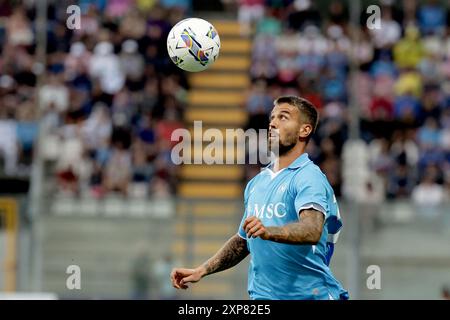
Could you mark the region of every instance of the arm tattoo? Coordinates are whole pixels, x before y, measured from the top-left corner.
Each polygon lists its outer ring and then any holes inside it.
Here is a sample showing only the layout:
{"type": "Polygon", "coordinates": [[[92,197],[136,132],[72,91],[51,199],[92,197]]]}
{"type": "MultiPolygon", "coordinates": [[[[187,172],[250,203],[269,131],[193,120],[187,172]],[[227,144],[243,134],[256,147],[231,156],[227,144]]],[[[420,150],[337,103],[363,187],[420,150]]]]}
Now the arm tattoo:
{"type": "Polygon", "coordinates": [[[230,268],[234,266],[244,259],[249,253],[247,246],[246,240],[242,238],[237,234],[229,239],[224,245],[216,254],[203,264],[206,271],[206,275],[222,271],[230,268]]]}
{"type": "Polygon", "coordinates": [[[316,244],[320,239],[324,221],[324,217],[322,213],[312,209],[308,209],[301,212],[302,219],[298,222],[279,227],[266,227],[269,235],[268,240],[284,243],[293,244],[316,244]]]}

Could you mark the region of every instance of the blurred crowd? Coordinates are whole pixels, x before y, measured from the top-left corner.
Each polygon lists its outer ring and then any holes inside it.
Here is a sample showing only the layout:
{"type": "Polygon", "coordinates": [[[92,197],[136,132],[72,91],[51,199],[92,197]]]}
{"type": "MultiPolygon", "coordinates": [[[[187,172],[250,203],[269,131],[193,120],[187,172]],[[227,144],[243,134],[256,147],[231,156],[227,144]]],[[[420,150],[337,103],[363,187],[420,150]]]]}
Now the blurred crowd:
{"type": "Polygon", "coordinates": [[[320,111],[321,121],[317,133],[307,149],[310,155],[326,174],[337,195],[345,194],[342,170],[343,149],[349,137],[351,103],[356,104],[360,118],[360,135],[366,144],[367,165],[368,177],[364,187],[374,201],[412,197],[415,202],[421,204],[438,204],[450,198],[450,7],[443,6],[441,1],[428,0],[419,2],[413,0],[399,1],[383,0],[378,2],[381,14],[378,29],[366,24],[370,15],[362,12],[354,28],[350,22],[350,8],[342,1],[331,0],[325,8],[318,8],[319,2],[306,0],[240,0],[239,5],[239,18],[243,35],[255,30],[251,68],[252,86],[247,95],[246,106],[250,116],[248,128],[267,128],[273,99],[280,94],[299,94],[313,102],[320,111]]]}
{"type": "MultiPolygon", "coordinates": [[[[45,66],[39,61],[35,1],[0,1],[0,171],[7,176],[29,175],[38,129],[37,118],[42,118],[43,143],[40,151],[46,162],[52,164],[58,193],[71,194],[87,193],[98,198],[110,192],[136,197],[171,195],[176,189],[177,167],[170,161],[171,133],[181,127],[189,85],[185,76],[167,57],[165,40],[171,27],[191,11],[192,0],[79,0],[82,28],[71,30],[66,26],[68,1],[49,1],[45,66]]],[[[450,8],[435,0],[381,0],[379,28],[368,28],[368,14],[363,11],[359,18],[359,29],[351,26],[348,2],[332,0],[326,3],[307,0],[221,0],[225,8],[236,6],[243,37],[254,31],[251,71],[252,84],[247,94],[246,106],[249,116],[248,128],[267,128],[273,99],[281,94],[299,94],[313,102],[320,110],[321,124],[307,151],[327,175],[338,197],[345,192],[342,170],[343,151],[349,136],[351,102],[359,109],[361,137],[367,144],[369,178],[365,187],[376,199],[411,197],[418,203],[439,203],[449,198],[450,186],[450,8]]]]}
{"type": "Polygon", "coordinates": [[[101,197],[111,192],[134,197],[156,196],[161,197],[175,193],[177,169],[170,160],[171,131],[183,126],[182,121],[188,84],[184,74],[167,58],[165,40],[172,26],[184,17],[190,6],[190,1],[150,0],[78,0],[81,11],[81,28],[72,30],[65,25],[69,15],[66,11],[73,1],[50,1],[47,13],[47,43],[44,67],[39,58],[36,1],[6,1],[0,0],[0,156],[3,175],[10,176],[29,175],[38,129],[38,118],[42,119],[42,145],[39,151],[54,174],[58,193],[74,195],[85,193],[94,197],[101,197]],[[47,76],[42,76],[45,67],[47,76]]]}

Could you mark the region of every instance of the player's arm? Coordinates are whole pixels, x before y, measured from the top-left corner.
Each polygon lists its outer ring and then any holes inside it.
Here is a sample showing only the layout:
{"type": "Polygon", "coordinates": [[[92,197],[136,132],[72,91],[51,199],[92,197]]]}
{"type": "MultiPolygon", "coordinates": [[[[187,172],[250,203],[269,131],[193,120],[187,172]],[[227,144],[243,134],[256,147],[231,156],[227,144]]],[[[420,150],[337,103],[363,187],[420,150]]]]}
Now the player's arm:
{"type": "Polygon", "coordinates": [[[324,214],[319,211],[312,209],[305,209],[300,212],[301,221],[281,226],[277,226],[265,227],[257,217],[253,216],[246,219],[243,227],[249,238],[251,237],[255,238],[260,237],[264,240],[268,240],[282,243],[295,244],[316,244],[319,242],[322,232],[324,221],[324,214]]]}
{"type": "Polygon", "coordinates": [[[194,269],[176,268],[172,270],[171,277],[173,286],[178,289],[186,289],[189,287],[185,284],[191,282],[193,283],[197,282],[207,275],[226,270],[234,266],[244,259],[249,253],[247,246],[247,241],[236,234],[228,240],[216,254],[200,266],[194,269]]]}

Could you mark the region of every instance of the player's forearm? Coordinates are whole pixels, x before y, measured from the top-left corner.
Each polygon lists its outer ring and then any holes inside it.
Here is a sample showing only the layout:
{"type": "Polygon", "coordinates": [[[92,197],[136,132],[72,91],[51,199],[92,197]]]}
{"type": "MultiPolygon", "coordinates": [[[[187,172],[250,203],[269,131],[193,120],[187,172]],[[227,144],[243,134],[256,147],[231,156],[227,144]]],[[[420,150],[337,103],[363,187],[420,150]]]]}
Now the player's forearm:
{"type": "Polygon", "coordinates": [[[276,242],[292,244],[317,244],[320,239],[322,230],[315,225],[301,222],[288,224],[280,227],[267,227],[266,229],[267,231],[266,240],[270,240],[276,242]]]}
{"type": "Polygon", "coordinates": [[[247,246],[246,240],[242,238],[236,234],[236,235],[229,239],[220,250],[200,267],[200,272],[203,277],[210,274],[226,270],[234,266],[244,259],[249,253],[247,246]]]}

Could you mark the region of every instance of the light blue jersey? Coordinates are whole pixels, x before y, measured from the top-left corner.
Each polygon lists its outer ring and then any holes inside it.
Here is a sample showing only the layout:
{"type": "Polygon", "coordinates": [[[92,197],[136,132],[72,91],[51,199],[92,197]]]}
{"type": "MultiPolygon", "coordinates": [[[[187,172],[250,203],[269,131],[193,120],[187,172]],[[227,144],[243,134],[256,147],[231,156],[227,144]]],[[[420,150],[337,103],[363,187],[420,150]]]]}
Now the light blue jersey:
{"type": "Polygon", "coordinates": [[[347,298],[347,293],[333,275],[329,267],[334,244],[337,240],[339,232],[342,226],[338,207],[334,193],[325,176],[321,171],[309,158],[307,153],[300,155],[289,167],[275,173],[269,167],[263,170],[248,183],[244,191],[245,212],[238,233],[242,238],[246,239],[251,258],[248,275],[248,291],[251,299],[287,299],[291,300],[308,299],[340,299],[347,298]],[[300,221],[300,210],[312,208],[322,212],[325,216],[325,222],[320,240],[316,245],[304,245],[284,244],[258,238],[247,238],[246,234],[242,227],[246,218],[253,215],[257,216],[265,226],[280,226],[300,221]]]}

